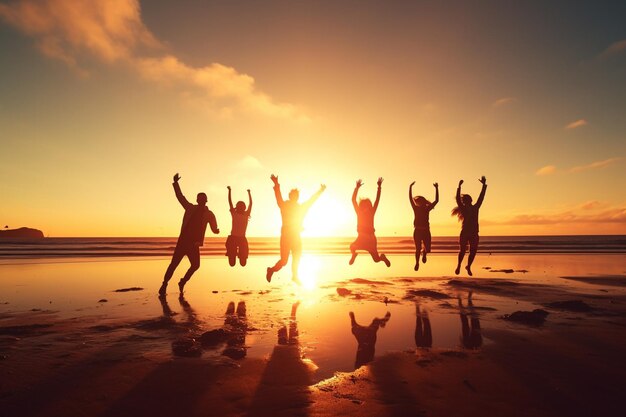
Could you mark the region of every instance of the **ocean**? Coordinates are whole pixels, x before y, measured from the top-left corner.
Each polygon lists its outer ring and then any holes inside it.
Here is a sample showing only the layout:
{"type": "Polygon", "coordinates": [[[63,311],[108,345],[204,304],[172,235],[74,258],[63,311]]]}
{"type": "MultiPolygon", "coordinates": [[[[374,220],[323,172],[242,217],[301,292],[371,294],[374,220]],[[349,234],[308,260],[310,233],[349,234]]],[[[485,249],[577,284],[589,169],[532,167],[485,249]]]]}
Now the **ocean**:
{"type": "MultiPolygon", "coordinates": [[[[171,256],[176,243],[176,238],[127,238],[64,238],[24,239],[0,239],[0,258],[79,257],[122,257],[171,256]]],[[[593,236],[481,236],[479,253],[626,253],[626,235],[609,235],[593,236]]],[[[305,253],[332,254],[349,254],[349,245],[355,237],[347,238],[303,238],[303,249],[305,253]]],[[[412,237],[382,237],[378,239],[379,252],[391,254],[409,254],[414,252],[414,245],[412,237]]],[[[249,238],[250,255],[269,255],[278,253],[279,245],[279,238],[249,238]]],[[[458,249],[458,237],[433,237],[432,253],[455,253],[458,249]]],[[[204,256],[223,256],[225,252],[225,238],[207,238],[200,252],[204,256]]]]}

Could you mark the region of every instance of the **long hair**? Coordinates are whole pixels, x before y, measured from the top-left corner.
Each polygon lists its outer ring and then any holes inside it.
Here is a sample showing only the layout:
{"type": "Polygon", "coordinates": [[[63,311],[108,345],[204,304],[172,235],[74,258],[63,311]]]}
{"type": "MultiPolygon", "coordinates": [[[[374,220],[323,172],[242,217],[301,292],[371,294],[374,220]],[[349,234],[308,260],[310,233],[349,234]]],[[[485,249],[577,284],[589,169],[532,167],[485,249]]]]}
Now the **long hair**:
{"type": "Polygon", "coordinates": [[[414,201],[417,206],[424,207],[429,207],[432,203],[424,197],[422,196],[418,196],[414,198],[414,201]]]}
{"type": "Polygon", "coordinates": [[[369,198],[365,198],[360,200],[358,205],[359,211],[358,209],[359,214],[369,214],[373,212],[373,206],[371,201],[369,198]]]}
{"type": "Polygon", "coordinates": [[[457,206],[452,209],[451,214],[453,216],[457,216],[459,221],[463,220],[464,218],[464,210],[462,210],[466,207],[471,206],[472,200],[471,196],[467,194],[462,194],[461,197],[462,206],[457,206]]]}

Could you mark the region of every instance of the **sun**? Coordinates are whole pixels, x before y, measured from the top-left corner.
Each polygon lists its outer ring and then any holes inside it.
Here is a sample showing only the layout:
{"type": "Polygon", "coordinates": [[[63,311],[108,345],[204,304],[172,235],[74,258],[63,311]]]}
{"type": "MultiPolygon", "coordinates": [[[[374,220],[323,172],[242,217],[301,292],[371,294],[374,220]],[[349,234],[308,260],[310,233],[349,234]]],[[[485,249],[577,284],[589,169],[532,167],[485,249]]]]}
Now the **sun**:
{"type": "Polygon", "coordinates": [[[299,271],[298,275],[301,283],[301,287],[306,290],[314,290],[317,286],[317,278],[321,267],[321,263],[319,257],[315,255],[309,254],[304,254],[301,259],[298,270],[299,271]]]}
{"type": "Polygon", "coordinates": [[[355,224],[355,218],[349,201],[345,202],[336,198],[333,195],[329,194],[321,197],[311,208],[304,220],[304,230],[302,234],[305,237],[336,237],[349,235],[355,224]]]}

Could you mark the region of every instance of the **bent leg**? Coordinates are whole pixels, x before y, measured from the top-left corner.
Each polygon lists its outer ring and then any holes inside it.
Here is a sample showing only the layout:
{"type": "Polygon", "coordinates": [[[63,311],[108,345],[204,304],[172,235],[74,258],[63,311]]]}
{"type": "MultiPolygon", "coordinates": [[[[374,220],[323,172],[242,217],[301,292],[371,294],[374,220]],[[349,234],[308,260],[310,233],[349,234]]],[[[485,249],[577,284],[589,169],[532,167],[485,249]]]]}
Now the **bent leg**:
{"type": "Polygon", "coordinates": [[[180,263],[185,254],[183,250],[177,246],[175,250],[170,263],[165,273],[164,277],[163,282],[159,290],[159,295],[165,295],[167,287],[168,281],[172,278],[173,274],[180,263]]]}
{"type": "Polygon", "coordinates": [[[421,249],[421,238],[417,230],[415,230],[413,236],[414,241],[415,245],[415,263],[414,270],[417,271],[419,270],[419,264],[421,249]]]}
{"type": "Polygon", "coordinates": [[[460,272],[461,264],[464,258],[466,252],[467,240],[462,234],[460,237],[459,243],[460,247],[459,248],[458,261],[457,266],[455,270],[455,274],[458,275],[460,272]]]}
{"type": "Polygon", "coordinates": [[[479,237],[480,236],[476,235],[469,240],[470,252],[468,258],[468,263],[466,267],[466,269],[469,275],[472,276],[471,266],[475,258],[477,251],[478,247],[479,237]]]}
{"type": "Polygon", "coordinates": [[[195,246],[187,251],[187,256],[190,262],[190,266],[184,276],[179,282],[179,288],[182,295],[184,286],[190,279],[193,274],[199,269],[200,263],[200,258],[199,247],[195,246]]]}

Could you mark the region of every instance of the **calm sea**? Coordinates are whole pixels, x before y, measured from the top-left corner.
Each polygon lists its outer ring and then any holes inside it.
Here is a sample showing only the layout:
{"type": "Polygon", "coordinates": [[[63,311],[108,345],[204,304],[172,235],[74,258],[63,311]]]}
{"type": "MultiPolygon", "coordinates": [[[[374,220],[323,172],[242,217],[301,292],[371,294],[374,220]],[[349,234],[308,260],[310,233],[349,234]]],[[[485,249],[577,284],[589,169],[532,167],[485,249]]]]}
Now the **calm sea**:
{"type": "MultiPolygon", "coordinates": [[[[0,258],[77,257],[162,256],[170,256],[176,243],[176,238],[45,238],[36,240],[20,239],[0,239],[0,258]]],[[[617,235],[587,236],[480,236],[480,252],[485,253],[626,253],[626,235],[617,235]]],[[[304,238],[304,252],[330,254],[345,254],[349,252],[349,244],[354,238],[304,238]]],[[[380,252],[392,254],[408,254],[414,252],[414,244],[411,237],[382,237],[378,239],[380,252]]],[[[251,255],[278,254],[279,242],[278,238],[249,238],[249,242],[251,255]]],[[[432,253],[455,253],[458,248],[458,237],[433,237],[432,253]]],[[[205,256],[225,254],[224,243],[226,238],[207,238],[200,252],[205,256]]]]}

